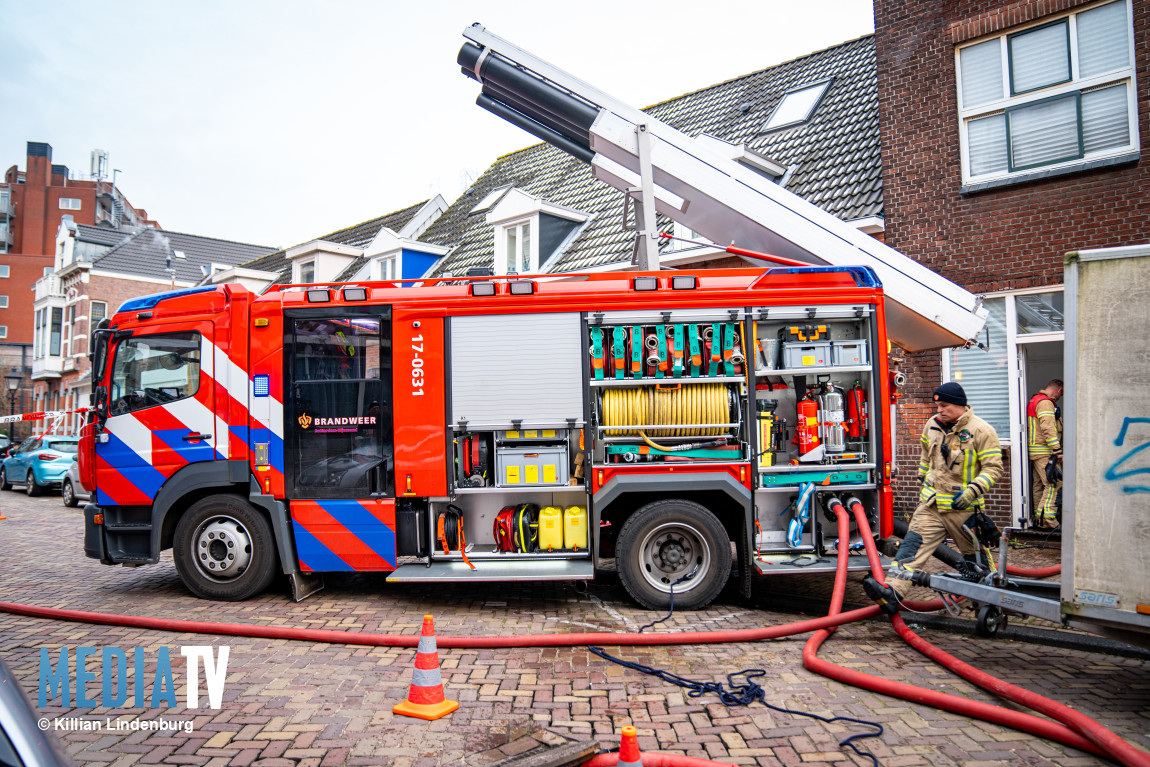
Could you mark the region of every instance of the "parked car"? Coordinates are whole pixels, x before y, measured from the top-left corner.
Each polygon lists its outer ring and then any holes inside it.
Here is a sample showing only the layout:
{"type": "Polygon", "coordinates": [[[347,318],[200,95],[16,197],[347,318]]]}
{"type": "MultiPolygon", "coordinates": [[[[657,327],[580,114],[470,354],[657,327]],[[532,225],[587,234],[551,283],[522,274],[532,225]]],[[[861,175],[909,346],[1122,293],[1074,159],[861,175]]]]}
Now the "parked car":
{"type": "Polygon", "coordinates": [[[22,765],[26,767],[68,767],[72,762],[53,732],[41,728],[38,722],[38,714],[4,662],[0,658],[0,765],[22,765]]]}
{"type": "Polygon", "coordinates": [[[20,444],[0,465],[0,489],[9,490],[13,484],[24,484],[28,496],[40,495],[46,487],[59,488],[70,465],[77,460],[79,437],[49,435],[38,437],[30,437],[20,444]]]}
{"type": "Polygon", "coordinates": [[[88,501],[91,497],[90,493],[84,488],[79,478],[79,466],[77,461],[72,461],[63,479],[61,489],[62,503],[68,507],[76,507],[80,501],[88,501]]]}

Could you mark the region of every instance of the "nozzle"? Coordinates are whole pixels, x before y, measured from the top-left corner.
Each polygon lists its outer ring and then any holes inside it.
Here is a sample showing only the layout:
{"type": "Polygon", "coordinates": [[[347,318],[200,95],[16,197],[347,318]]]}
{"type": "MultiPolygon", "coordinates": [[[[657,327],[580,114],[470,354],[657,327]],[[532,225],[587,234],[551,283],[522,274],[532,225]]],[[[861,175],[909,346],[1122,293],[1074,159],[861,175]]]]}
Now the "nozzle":
{"type": "Polygon", "coordinates": [[[864,579],[862,583],[865,593],[888,615],[892,616],[898,614],[898,596],[894,589],[888,585],[882,584],[870,577],[864,579]]]}

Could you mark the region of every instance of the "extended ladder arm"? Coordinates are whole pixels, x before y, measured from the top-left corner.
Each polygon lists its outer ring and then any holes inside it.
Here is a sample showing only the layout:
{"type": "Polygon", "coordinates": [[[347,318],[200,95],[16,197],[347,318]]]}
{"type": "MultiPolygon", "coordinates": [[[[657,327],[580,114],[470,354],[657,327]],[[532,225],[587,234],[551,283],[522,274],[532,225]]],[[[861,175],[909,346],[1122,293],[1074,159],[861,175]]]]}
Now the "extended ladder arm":
{"type": "Polygon", "coordinates": [[[980,298],[734,161],[715,153],[704,142],[686,135],[502,39],[477,24],[464,30],[465,43],[457,59],[465,74],[483,84],[477,104],[591,165],[596,178],[623,191],[640,187],[640,125],[646,125],[653,176],[655,209],[721,245],[732,244],[814,264],[871,266],[885,287],[888,336],[909,352],[958,345],[977,337],[988,316],[980,298]]]}

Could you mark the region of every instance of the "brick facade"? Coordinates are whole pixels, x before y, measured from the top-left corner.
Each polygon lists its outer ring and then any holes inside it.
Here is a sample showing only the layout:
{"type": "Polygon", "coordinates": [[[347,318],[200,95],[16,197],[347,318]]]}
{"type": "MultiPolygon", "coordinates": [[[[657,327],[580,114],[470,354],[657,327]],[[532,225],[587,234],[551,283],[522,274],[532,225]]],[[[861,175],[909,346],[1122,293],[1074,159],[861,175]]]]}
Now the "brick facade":
{"type": "MultiPolygon", "coordinates": [[[[1017,2],[941,2],[937,0],[876,0],[875,7],[876,44],[887,243],[975,293],[1062,285],[1064,253],[1079,248],[1129,245],[1150,240],[1150,221],[1142,204],[1150,192],[1150,173],[1146,158],[1110,167],[962,195],[955,64],[955,43],[998,32],[1085,4],[1077,0],[1025,0],[1017,2]]],[[[929,396],[942,379],[939,353],[908,355],[902,367],[910,382],[899,406],[898,466],[903,486],[915,485],[918,435],[931,412],[929,396]]],[[[1139,137],[1144,152],[1150,130],[1150,4],[1133,2],[1139,137]]],[[[1000,522],[1010,521],[1010,484],[1007,476],[992,495],[990,505],[1000,522]]],[[[906,489],[899,492],[896,508],[903,512],[913,509],[913,495],[906,489]]]]}

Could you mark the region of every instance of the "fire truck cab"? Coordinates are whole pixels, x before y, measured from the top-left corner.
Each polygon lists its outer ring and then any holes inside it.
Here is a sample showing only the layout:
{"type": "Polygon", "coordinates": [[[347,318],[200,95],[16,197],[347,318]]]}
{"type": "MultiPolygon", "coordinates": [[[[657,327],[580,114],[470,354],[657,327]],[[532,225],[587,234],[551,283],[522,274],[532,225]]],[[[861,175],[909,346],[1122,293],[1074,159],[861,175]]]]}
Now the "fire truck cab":
{"type": "Polygon", "coordinates": [[[647,606],[701,607],[714,599],[736,570],[748,587],[752,572],[788,572],[841,545],[821,511],[829,495],[860,498],[883,536],[891,531],[889,394],[883,289],[867,268],[788,268],[568,275],[550,279],[454,279],[409,286],[386,283],[285,287],[258,296],[237,285],[182,290],[129,301],[97,331],[93,346],[94,408],[81,449],[82,482],[96,492],[86,511],[85,553],[107,564],[154,564],[168,547],[188,589],[205,598],[237,600],[262,592],[279,572],[289,576],[297,599],[318,587],[321,572],[381,572],[388,581],[588,580],[612,557],[628,593],[647,606]]]}

